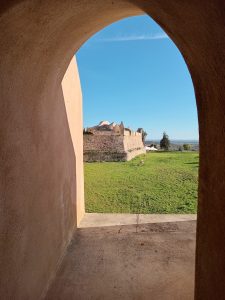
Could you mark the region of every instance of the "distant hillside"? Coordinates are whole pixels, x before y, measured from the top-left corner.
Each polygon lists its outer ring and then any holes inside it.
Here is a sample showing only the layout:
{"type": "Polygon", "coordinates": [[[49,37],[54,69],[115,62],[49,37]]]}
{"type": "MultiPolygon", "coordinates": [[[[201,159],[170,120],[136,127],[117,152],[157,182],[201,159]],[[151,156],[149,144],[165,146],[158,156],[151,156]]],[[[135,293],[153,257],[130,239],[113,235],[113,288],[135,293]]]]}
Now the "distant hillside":
{"type": "MultiPolygon", "coordinates": [[[[199,151],[199,141],[197,140],[170,140],[171,144],[170,150],[174,151],[178,151],[181,146],[182,148],[183,144],[189,144],[191,146],[191,150],[194,151],[199,151]]],[[[160,140],[146,140],[145,143],[146,145],[150,145],[152,144],[156,145],[157,148],[160,149],[160,140]]]]}

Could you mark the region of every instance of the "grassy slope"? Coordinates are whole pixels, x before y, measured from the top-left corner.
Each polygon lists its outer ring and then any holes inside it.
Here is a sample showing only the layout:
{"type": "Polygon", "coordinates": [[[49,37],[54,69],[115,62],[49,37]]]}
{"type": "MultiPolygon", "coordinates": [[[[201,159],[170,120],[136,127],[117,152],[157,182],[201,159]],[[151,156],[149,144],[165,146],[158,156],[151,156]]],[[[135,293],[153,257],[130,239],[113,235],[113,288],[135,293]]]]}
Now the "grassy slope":
{"type": "Polygon", "coordinates": [[[137,157],[130,162],[90,163],[85,163],[85,194],[86,212],[93,212],[138,213],[195,213],[197,205],[198,164],[199,156],[197,152],[160,152],[158,153],[151,153],[137,157]],[[140,162],[144,159],[144,165],[140,162]]]}

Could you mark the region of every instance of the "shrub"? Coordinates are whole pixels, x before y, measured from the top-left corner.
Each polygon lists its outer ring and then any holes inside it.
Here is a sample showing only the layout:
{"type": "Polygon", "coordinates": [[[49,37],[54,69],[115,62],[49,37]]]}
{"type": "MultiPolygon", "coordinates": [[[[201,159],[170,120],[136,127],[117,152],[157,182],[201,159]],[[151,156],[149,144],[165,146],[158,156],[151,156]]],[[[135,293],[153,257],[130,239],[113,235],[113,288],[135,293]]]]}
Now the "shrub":
{"type": "Polygon", "coordinates": [[[189,144],[183,144],[183,149],[186,151],[190,151],[191,149],[191,145],[189,144]]]}

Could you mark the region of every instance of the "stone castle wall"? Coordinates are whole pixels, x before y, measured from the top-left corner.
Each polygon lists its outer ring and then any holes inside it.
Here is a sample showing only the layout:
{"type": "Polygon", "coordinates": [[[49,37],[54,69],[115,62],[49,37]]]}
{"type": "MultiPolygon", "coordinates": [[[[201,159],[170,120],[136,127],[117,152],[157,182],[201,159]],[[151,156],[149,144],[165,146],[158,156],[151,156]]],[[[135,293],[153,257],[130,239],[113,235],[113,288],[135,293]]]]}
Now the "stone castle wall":
{"type": "Polygon", "coordinates": [[[143,146],[142,137],[140,134],[134,135],[125,135],[127,136],[119,135],[102,135],[84,134],[83,139],[84,137],[84,161],[88,162],[99,161],[126,161],[131,159],[137,155],[145,153],[144,144],[143,146]]]}
{"type": "Polygon", "coordinates": [[[136,156],[142,154],[146,153],[146,151],[143,144],[142,139],[142,135],[140,134],[135,135],[125,136],[123,137],[124,149],[127,154],[127,159],[125,160],[130,160],[136,156]]]}
{"type": "Polygon", "coordinates": [[[128,136],[124,136],[122,137],[123,139],[124,150],[129,152],[131,150],[140,149],[138,148],[143,148],[144,146],[143,147],[142,136],[140,135],[132,135],[128,136]]]}

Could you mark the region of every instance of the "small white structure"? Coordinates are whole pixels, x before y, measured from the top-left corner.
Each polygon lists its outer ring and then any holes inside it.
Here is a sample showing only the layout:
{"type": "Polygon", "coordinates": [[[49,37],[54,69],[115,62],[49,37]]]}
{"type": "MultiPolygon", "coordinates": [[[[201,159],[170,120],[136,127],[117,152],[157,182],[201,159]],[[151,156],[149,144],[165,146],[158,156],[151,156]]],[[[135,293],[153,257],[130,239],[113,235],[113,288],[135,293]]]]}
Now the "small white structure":
{"type": "Polygon", "coordinates": [[[156,147],[152,146],[145,146],[145,148],[147,152],[152,151],[158,151],[158,149],[156,147]]]}

